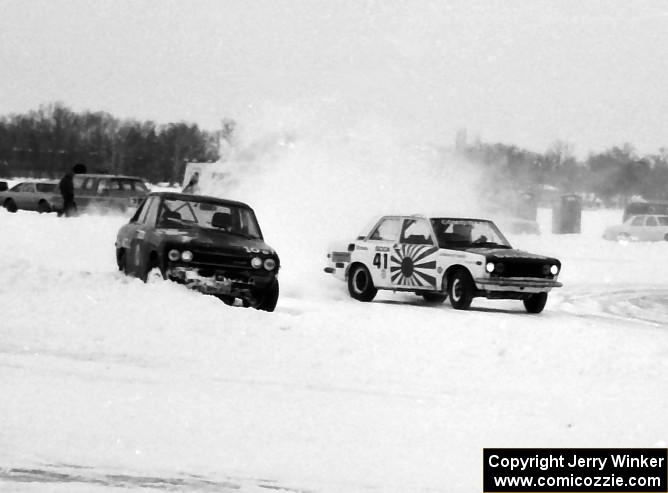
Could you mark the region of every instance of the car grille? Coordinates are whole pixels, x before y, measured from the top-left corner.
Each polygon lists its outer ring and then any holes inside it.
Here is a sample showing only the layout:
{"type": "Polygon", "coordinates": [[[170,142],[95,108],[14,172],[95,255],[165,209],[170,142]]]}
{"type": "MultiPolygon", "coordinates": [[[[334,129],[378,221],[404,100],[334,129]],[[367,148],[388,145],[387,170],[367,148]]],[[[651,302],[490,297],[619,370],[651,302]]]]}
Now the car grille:
{"type": "Polygon", "coordinates": [[[193,259],[191,265],[199,267],[206,267],[216,269],[245,270],[250,269],[250,256],[239,254],[238,251],[232,252],[227,252],[223,250],[192,249],[193,255],[193,259]]]}
{"type": "Polygon", "coordinates": [[[515,261],[513,262],[496,262],[503,264],[503,271],[497,275],[500,277],[522,277],[545,278],[551,278],[553,277],[550,273],[545,274],[542,269],[548,262],[519,262],[515,261]]]}

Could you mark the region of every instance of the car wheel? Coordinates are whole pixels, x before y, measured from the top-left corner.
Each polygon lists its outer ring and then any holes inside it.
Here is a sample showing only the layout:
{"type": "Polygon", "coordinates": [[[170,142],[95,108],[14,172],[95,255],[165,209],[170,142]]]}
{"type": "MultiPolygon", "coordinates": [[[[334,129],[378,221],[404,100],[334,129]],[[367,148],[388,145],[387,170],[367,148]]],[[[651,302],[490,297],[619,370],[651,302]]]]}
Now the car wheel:
{"type": "Polygon", "coordinates": [[[52,212],[52,208],[46,200],[41,200],[38,204],[37,209],[38,213],[48,213],[52,212]]]}
{"type": "Polygon", "coordinates": [[[227,295],[217,295],[216,297],[220,300],[227,305],[232,306],[234,305],[235,301],[235,297],[227,295]]]}
{"type": "Polygon", "coordinates": [[[13,213],[17,212],[18,209],[12,198],[8,199],[4,202],[4,206],[8,212],[13,213]]]}
{"type": "Polygon", "coordinates": [[[138,272],[138,277],[145,283],[152,283],[158,280],[166,280],[166,272],[160,265],[159,259],[155,253],[152,253],[149,258],[143,260],[137,270],[138,272]]]}
{"type": "Polygon", "coordinates": [[[348,278],[348,289],[351,297],[359,301],[368,302],[372,301],[377,293],[377,290],[374,285],[370,273],[366,267],[358,264],[351,268],[348,278]]]}
{"type": "Polygon", "coordinates": [[[474,293],[474,286],[473,281],[467,270],[459,269],[450,278],[448,286],[448,294],[450,298],[450,302],[453,308],[461,310],[467,309],[470,307],[474,293]]]}
{"type": "Polygon", "coordinates": [[[121,249],[117,249],[116,254],[116,258],[117,262],[118,270],[127,273],[126,264],[126,258],[125,251],[122,247],[121,249]]]}
{"type": "Polygon", "coordinates": [[[439,304],[445,301],[447,297],[447,293],[433,292],[425,292],[421,294],[425,302],[429,304],[439,304]]]}
{"type": "Polygon", "coordinates": [[[529,297],[523,300],[524,305],[527,312],[536,314],[542,312],[546,304],[548,293],[545,292],[533,294],[529,297]]]}
{"type": "Polygon", "coordinates": [[[275,277],[273,281],[267,289],[261,296],[259,303],[255,307],[256,309],[271,312],[273,312],[277,304],[279,296],[279,282],[275,277]]]}

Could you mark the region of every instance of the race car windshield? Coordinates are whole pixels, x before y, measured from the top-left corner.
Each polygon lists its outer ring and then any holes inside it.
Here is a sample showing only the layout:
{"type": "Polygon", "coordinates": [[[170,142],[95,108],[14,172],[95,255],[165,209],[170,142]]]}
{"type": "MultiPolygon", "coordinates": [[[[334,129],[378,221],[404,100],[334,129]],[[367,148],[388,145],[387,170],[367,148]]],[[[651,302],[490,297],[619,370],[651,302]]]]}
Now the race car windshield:
{"type": "Polygon", "coordinates": [[[448,218],[432,218],[431,223],[435,233],[439,247],[452,249],[481,248],[511,248],[509,242],[491,221],[448,218]]]}
{"type": "Polygon", "coordinates": [[[247,208],[229,204],[191,200],[165,199],[162,204],[159,224],[164,227],[184,225],[189,226],[194,226],[226,232],[230,234],[256,239],[261,239],[261,233],[253,212],[247,208]]]}

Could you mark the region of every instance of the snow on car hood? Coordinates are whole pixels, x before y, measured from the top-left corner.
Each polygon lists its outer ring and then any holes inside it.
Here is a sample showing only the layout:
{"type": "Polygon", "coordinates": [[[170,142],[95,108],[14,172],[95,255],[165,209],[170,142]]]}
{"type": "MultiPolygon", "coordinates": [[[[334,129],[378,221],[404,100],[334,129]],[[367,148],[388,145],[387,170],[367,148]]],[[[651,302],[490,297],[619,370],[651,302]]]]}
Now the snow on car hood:
{"type": "Polygon", "coordinates": [[[521,259],[525,260],[554,261],[558,260],[551,257],[529,253],[524,251],[514,249],[492,248],[471,248],[466,250],[468,252],[475,253],[486,256],[487,258],[504,259],[521,259]]]}

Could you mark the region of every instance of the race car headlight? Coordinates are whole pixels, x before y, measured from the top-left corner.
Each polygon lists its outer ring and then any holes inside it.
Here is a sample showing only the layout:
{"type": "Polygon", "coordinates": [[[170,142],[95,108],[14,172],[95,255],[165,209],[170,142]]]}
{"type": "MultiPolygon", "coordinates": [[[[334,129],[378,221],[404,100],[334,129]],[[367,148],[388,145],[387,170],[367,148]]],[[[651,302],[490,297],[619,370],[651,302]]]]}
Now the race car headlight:
{"type": "Polygon", "coordinates": [[[550,268],[550,273],[553,275],[557,275],[559,271],[559,267],[555,264],[553,264],[550,268]]]}
{"type": "Polygon", "coordinates": [[[181,256],[180,252],[178,250],[174,249],[173,249],[168,252],[168,257],[170,261],[178,261],[181,256]]]}
{"type": "Polygon", "coordinates": [[[186,250],[181,253],[181,258],[184,262],[188,262],[192,261],[193,257],[193,253],[191,251],[187,250],[186,250]]]}
{"type": "Polygon", "coordinates": [[[486,267],[485,267],[487,272],[490,273],[492,273],[493,272],[495,268],[495,264],[492,262],[487,262],[486,267]]]}
{"type": "Polygon", "coordinates": [[[263,265],[266,270],[271,271],[275,269],[276,265],[275,259],[269,258],[265,260],[263,265]]]}
{"type": "Polygon", "coordinates": [[[251,264],[252,268],[257,269],[261,268],[263,264],[262,259],[259,257],[253,257],[251,261],[251,264]]]}

